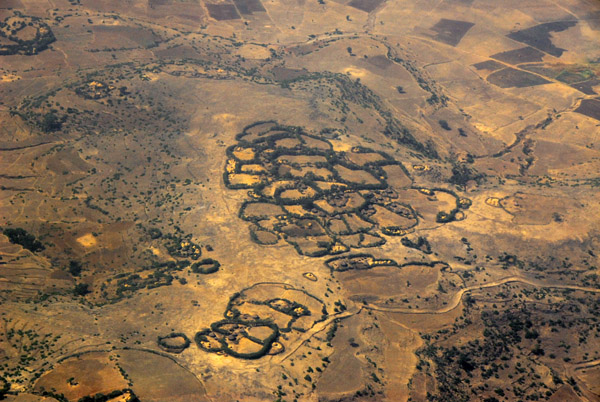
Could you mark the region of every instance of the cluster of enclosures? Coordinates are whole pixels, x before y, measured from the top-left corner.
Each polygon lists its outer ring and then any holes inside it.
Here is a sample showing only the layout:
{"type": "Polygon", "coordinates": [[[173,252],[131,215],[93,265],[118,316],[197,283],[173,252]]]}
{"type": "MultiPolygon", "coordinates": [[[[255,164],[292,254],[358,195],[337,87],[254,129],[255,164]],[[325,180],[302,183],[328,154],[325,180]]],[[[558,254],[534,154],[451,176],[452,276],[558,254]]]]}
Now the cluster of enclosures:
{"type": "MultiPolygon", "coordinates": [[[[151,267],[132,273],[122,273],[107,281],[108,285],[104,283],[102,291],[109,295],[108,289],[115,294],[109,299],[114,302],[129,296],[142,289],[151,289],[171,285],[178,276],[178,273],[188,269],[192,273],[206,275],[216,273],[222,265],[218,261],[212,258],[202,258],[202,245],[193,242],[190,237],[179,234],[163,234],[158,228],[148,228],[147,232],[150,239],[159,241],[175,261],[159,262],[154,262],[151,267]]],[[[184,284],[188,282],[184,277],[179,277],[179,283],[184,284]]],[[[213,249],[209,246],[204,246],[208,251],[213,249]]]]}
{"type": "Polygon", "coordinates": [[[55,37],[49,26],[38,17],[26,16],[15,10],[13,15],[6,18],[0,22],[0,37],[4,38],[0,42],[0,55],[12,55],[17,54],[30,55],[34,55],[48,48],[49,45],[55,41],[55,37]]]}
{"type": "MultiPolygon", "coordinates": [[[[244,359],[257,359],[267,355],[279,354],[285,350],[284,342],[293,342],[295,337],[309,329],[317,323],[326,319],[328,315],[325,305],[321,300],[307,292],[285,284],[273,283],[259,283],[233,294],[223,314],[224,318],[213,323],[207,328],[201,330],[195,334],[194,340],[198,347],[207,352],[244,359]]],[[[180,353],[192,343],[184,333],[173,332],[158,338],[158,346],[169,353],[180,353]]]]}
{"type": "Polygon", "coordinates": [[[251,239],[260,244],[274,244],[282,239],[294,246],[300,254],[316,257],[344,253],[353,248],[364,248],[380,246],[386,242],[384,236],[403,236],[411,232],[423,219],[436,223],[447,223],[464,217],[463,210],[471,206],[469,201],[446,189],[430,189],[415,187],[406,168],[386,153],[362,147],[355,147],[346,151],[338,151],[322,136],[309,135],[297,127],[280,126],[275,122],[260,122],[247,127],[236,138],[239,143],[227,149],[228,160],[224,175],[225,184],[232,189],[247,189],[249,198],[241,207],[239,213],[240,218],[251,223],[251,239]],[[427,205],[417,212],[412,204],[427,205]]]}

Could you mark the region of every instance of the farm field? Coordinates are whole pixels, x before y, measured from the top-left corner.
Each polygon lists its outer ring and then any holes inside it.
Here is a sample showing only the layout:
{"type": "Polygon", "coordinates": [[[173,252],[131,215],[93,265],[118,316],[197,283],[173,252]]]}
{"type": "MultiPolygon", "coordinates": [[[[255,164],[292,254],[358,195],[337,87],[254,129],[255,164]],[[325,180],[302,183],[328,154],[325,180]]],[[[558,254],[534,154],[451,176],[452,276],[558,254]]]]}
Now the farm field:
{"type": "Polygon", "coordinates": [[[5,0],[0,3],[0,398],[9,402],[364,401],[417,402],[600,401],[600,34],[600,5],[589,0],[459,1],[326,0],[289,2],[281,0],[5,0]]]}

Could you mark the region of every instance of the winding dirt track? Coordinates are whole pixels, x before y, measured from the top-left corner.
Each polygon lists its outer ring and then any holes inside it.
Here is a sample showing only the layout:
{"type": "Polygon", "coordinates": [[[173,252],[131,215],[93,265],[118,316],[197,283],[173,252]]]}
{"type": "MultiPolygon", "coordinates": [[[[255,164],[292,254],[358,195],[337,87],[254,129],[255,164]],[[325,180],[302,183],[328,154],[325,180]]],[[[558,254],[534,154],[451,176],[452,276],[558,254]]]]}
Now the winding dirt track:
{"type": "Polygon", "coordinates": [[[574,370],[580,370],[590,368],[592,368],[600,365],[600,359],[596,359],[596,360],[584,362],[577,364],[574,366],[574,370]]]}
{"type": "Polygon", "coordinates": [[[27,145],[18,146],[10,147],[0,147],[0,151],[11,151],[20,150],[37,147],[40,146],[54,143],[56,141],[43,141],[43,142],[27,145]]]}
{"type": "MultiPolygon", "coordinates": [[[[565,289],[596,293],[600,293],[600,289],[571,285],[545,284],[541,282],[517,276],[510,276],[495,281],[480,285],[476,285],[460,289],[453,297],[451,303],[443,308],[439,309],[421,309],[391,308],[381,307],[370,304],[362,306],[356,310],[352,311],[349,310],[332,316],[325,320],[316,324],[306,332],[302,334],[293,347],[285,351],[283,355],[275,356],[269,363],[275,362],[280,364],[291,356],[308,340],[318,333],[326,329],[329,324],[336,319],[342,319],[359,313],[363,308],[377,311],[410,314],[444,314],[458,307],[465,293],[477,290],[499,286],[509,283],[517,282],[543,288],[550,288],[565,289]]],[[[588,362],[584,367],[591,367],[600,364],[600,360],[592,362],[588,362]]]]}
{"type": "Polygon", "coordinates": [[[600,289],[591,288],[572,285],[551,285],[528,279],[517,276],[511,276],[481,285],[476,285],[461,289],[455,294],[450,304],[440,309],[419,309],[391,308],[381,307],[370,304],[361,307],[355,311],[348,311],[332,316],[325,320],[317,324],[301,336],[294,347],[274,359],[277,363],[281,363],[294,354],[296,350],[302,346],[305,342],[316,334],[324,330],[333,320],[346,318],[358,313],[364,308],[377,311],[411,314],[444,314],[458,307],[465,293],[486,288],[499,286],[507,283],[518,282],[538,287],[547,288],[554,288],[575,290],[587,292],[600,293],[600,289]]]}
{"type": "Polygon", "coordinates": [[[404,308],[382,307],[370,304],[366,305],[365,308],[377,311],[413,314],[444,314],[456,308],[460,303],[464,294],[476,290],[499,286],[507,283],[518,282],[542,288],[553,288],[575,290],[596,293],[600,293],[600,289],[570,285],[546,284],[541,282],[528,279],[517,276],[511,276],[484,284],[467,287],[459,290],[454,296],[449,304],[443,308],[439,309],[410,309],[404,308]]]}

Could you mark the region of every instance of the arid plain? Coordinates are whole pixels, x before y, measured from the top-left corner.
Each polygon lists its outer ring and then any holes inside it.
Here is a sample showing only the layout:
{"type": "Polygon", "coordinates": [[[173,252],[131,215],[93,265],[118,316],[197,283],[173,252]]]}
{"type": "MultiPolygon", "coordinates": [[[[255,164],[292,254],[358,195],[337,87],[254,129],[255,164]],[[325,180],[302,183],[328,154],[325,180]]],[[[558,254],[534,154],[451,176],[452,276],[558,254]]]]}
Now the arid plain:
{"type": "Polygon", "coordinates": [[[0,395],[12,401],[289,401],[600,401],[600,7],[596,1],[378,0],[4,0],[0,6],[0,395]]]}

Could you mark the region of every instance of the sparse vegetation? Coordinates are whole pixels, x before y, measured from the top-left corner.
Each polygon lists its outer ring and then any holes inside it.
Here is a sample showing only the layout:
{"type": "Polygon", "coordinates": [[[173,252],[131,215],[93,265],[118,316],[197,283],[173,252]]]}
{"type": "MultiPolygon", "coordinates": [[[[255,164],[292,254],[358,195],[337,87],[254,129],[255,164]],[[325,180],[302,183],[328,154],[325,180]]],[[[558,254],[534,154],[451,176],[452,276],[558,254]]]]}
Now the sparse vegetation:
{"type": "Polygon", "coordinates": [[[467,1],[456,10],[409,1],[351,0],[342,4],[319,1],[301,8],[250,0],[228,2],[152,0],[129,7],[118,2],[6,0],[0,6],[0,202],[2,233],[0,237],[0,398],[121,402],[143,400],[382,400],[402,397],[411,401],[517,401],[595,399],[600,355],[599,302],[597,189],[600,185],[597,131],[600,114],[598,62],[591,55],[595,8],[578,0],[556,7],[529,2],[512,5],[511,14],[484,11],[467,1]]]}

